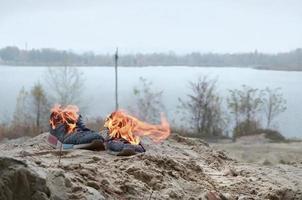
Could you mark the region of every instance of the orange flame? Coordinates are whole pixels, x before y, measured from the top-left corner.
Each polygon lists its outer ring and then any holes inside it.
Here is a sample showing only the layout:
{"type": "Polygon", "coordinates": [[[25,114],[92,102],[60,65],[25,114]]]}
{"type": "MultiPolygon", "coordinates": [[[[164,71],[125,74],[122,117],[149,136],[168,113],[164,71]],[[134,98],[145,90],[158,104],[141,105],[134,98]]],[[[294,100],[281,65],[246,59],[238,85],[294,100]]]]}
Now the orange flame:
{"type": "Polygon", "coordinates": [[[49,122],[53,129],[55,129],[58,124],[64,124],[66,128],[66,130],[68,134],[72,133],[75,129],[76,127],[76,123],[78,119],[79,115],[78,116],[79,109],[77,106],[73,105],[68,105],[64,108],[60,107],[62,106],[58,104],[55,104],[53,108],[51,110],[51,114],[49,122]]]}
{"type": "Polygon", "coordinates": [[[109,129],[109,133],[110,137],[118,138],[122,138],[128,141],[132,144],[140,144],[140,136],[146,136],[151,138],[155,142],[160,142],[165,139],[170,135],[170,125],[162,113],[161,120],[161,125],[154,125],[143,122],[134,117],[127,114],[123,111],[119,110],[120,111],[113,112],[106,120],[104,126],[109,129]]]}

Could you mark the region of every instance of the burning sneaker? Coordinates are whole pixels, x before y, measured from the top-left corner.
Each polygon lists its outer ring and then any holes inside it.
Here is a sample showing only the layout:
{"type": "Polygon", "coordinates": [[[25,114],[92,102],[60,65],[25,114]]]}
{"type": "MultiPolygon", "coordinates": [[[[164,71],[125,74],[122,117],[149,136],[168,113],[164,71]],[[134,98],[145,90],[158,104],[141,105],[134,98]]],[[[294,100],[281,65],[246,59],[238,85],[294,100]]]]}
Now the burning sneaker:
{"type": "Polygon", "coordinates": [[[123,156],[133,155],[137,153],[142,153],[146,151],[141,142],[140,139],[141,136],[146,136],[150,138],[155,142],[159,142],[167,138],[170,134],[170,129],[169,124],[163,116],[160,125],[154,125],[143,122],[132,116],[123,111],[115,111],[106,119],[104,127],[108,129],[103,131],[103,134],[107,135],[105,140],[106,148],[109,152],[116,155],[123,156]]]}
{"type": "Polygon", "coordinates": [[[138,144],[132,144],[126,140],[122,138],[116,138],[110,137],[109,130],[103,130],[102,133],[103,134],[107,137],[105,137],[105,142],[106,150],[111,154],[119,156],[129,156],[134,155],[138,153],[142,153],[146,151],[141,143],[141,142],[138,144]]]}
{"type": "Polygon", "coordinates": [[[76,149],[101,150],[105,150],[104,144],[104,140],[102,136],[98,133],[87,128],[83,122],[81,115],[78,114],[79,109],[75,106],[70,105],[65,108],[61,108],[61,106],[57,105],[51,110],[50,123],[50,133],[48,137],[47,141],[52,147],[63,150],[76,149]]]}

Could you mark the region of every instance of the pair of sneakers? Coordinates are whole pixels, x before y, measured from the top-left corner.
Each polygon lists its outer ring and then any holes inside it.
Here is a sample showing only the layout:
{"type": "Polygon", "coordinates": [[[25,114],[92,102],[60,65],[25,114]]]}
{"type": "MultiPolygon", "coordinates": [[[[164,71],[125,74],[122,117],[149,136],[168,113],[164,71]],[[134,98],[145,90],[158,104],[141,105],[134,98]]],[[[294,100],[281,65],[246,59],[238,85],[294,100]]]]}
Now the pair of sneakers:
{"type": "Polygon", "coordinates": [[[67,150],[76,149],[80,149],[95,150],[99,151],[102,150],[106,150],[110,153],[115,155],[122,156],[135,155],[133,154],[145,152],[145,150],[141,143],[137,145],[133,145],[128,142],[122,138],[111,138],[107,129],[102,131],[99,133],[90,129],[86,127],[82,119],[80,114],[76,124],[76,128],[74,132],[70,134],[66,134],[66,128],[64,124],[57,125],[54,129],[50,126],[50,133],[46,141],[53,147],[57,149],[67,150]]]}

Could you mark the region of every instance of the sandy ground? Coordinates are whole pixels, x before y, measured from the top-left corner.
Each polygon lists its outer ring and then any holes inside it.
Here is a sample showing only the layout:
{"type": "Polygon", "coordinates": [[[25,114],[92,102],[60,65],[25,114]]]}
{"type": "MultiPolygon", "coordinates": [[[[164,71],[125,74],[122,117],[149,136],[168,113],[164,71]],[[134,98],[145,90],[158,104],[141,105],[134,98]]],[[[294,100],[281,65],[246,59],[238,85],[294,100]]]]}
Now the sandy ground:
{"type": "Polygon", "coordinates": [[[302,142],[282,143],[249,143],[238,142],[234,143],[230,143],[224,144],[214,143],[210,145],[216,149],[222,150],[227,153],[228,156],[242,162],[263,164],[264,165],[273,165],[284,164],[296,166],[302,164],[302,142]]]}
{"type": "MultiPolygon", "coordinates": [[[[161,144],[154,144],[148,141],[144,141],[147,152],[142,154],[126,157],[117,157],[109,154],[105,151],[97,152],[84,150],[64,151],[62,157],[60,166],[58,162],[59,151],[53,149],[44,142],[46,133],[20,144],[12,143],[0,145],[0,157],[7,157],[19,160],[27,164],[26,168],[44,180],[50,192],[43,193],[43,199],[115,199],[119,200],[128,199],[199,199],[208,199],[212,200],[221,199],[302,199],[302,163],[297,163],[293,165],[284,164],[272,165],[262,165],[254,163],[239,162],[230,158],[223,151],[215,150],[202,140],[187,138],[174,134],[161,144]]],[[[24,183],[20,182],[15,189],[19,187],[24,187],[24,183]]]]}

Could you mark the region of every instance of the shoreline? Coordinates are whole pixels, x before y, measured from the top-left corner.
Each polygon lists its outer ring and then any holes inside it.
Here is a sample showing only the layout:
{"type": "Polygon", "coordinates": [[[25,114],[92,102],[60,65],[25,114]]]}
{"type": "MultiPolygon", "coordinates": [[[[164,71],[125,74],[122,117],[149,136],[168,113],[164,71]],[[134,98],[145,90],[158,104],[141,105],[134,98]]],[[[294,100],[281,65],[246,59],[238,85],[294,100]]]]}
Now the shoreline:
{"type": "MultiPolygon", "coordinates": [[[[275,71],[295,72],[302,72],[302,67],[300,68],[295,68],[291,69],[285,68],[279,68],[260,66],[216,66],[212,65],[206,66],[207,65],[202,66],[190,65],[153,65],[139,66],[135,66],[121,65],[117,67],[128,68],[139,68],[158,67],[168,67],[166,68],[175,67],[179,67],[198,68],[231,68],[250,69],[260,70],[275,71]]],[[[25,65],[15,64],[0,64],[0,67],[64,67],[67,65],[43,65],[45,64],[37,65],[31,65],[23,64],[25,65]]],[[[113,67],[115,66],[105,65],[68,65],[68,67],[78,67],[82,68],[89,67],[95,67],[99,68],[106,67],[113,67]]]]}

